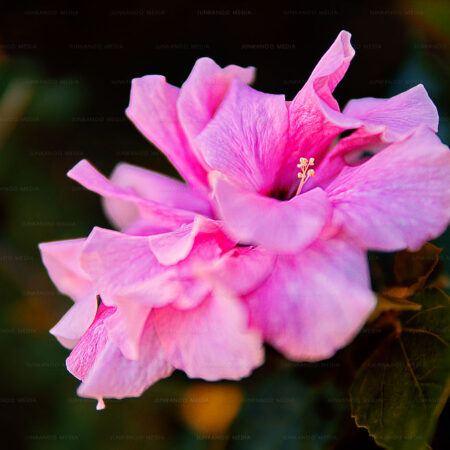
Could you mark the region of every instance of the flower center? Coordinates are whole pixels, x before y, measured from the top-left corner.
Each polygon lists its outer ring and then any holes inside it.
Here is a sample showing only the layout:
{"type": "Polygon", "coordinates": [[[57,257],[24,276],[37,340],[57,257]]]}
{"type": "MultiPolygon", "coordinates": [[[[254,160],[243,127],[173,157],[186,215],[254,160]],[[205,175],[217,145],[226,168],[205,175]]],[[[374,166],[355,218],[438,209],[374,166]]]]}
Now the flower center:
{"type": "Polygon", "coordinates": [[[314,166],[314,158],[309,158],[309,159],[301,157],[297,166],[300,170],[298,173],[298,177],[300,180],[298,187],[294,195],[299,195],[304,185],[310,177],[315,177],[315,171],[309,167],[314,166]]]}

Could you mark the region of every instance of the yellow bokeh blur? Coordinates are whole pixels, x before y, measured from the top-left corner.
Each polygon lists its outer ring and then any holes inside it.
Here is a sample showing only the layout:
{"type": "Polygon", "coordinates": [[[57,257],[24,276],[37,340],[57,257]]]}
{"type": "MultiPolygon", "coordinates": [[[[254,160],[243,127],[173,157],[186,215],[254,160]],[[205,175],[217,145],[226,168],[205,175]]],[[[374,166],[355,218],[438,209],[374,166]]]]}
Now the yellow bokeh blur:
{"type": "Polygon", "coordinates": [[[203,434],[220,434],[225,432],[229,427],[238,413],[242,400],[242,390],[236,385],[224,383],[216,383],[212,384],[204,383],[197,383],[186,390],[183,396],[180,411],[183,420],[193,431],[203,434]]]}

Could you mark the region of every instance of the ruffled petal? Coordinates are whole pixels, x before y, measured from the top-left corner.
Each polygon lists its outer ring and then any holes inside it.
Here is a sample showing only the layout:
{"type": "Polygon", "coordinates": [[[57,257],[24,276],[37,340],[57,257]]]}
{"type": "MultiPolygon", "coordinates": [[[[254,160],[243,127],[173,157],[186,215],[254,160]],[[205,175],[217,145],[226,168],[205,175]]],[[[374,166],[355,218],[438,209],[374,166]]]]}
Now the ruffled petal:
{"type": "Polygon", "coordinates": [[[169,306],[155,310],[152,314],[156,331],[171,364],[176,368],[182,370],[191,378],[200,378],[211,381],[222,379],[239,379],[248,375],[263,362],[263,350],[260,336],[254,331],[249,329],[247,325],[247,313],[243,304],[234,298],[222,293],[211,296],[194,309],[182,311],[169,306]]]}
{"type": "Polygon", "coordinates": [[[219,258],[207,266],[202,269],[202,276],[207,277],[213,285],[218,285],[224,290],[228,290],[236,295],[243,295],[247,294],[258,287],[271,273],[276,257],[276,255],[259,247],[236,247],[219,258]]]}
{"type": "Polygon", "coordinates": [[[116,307],[116,312],[110,317],[105,322],[109,337],[117,346],[126,358],[135,360],[139,358],[139,343],[143,328],[151,308],[168,304],[178,297],[181,289],[177,280],[175,271],[167,269],[158,262],[151,251],[149,244],[148,237],[130,236],[119,232],[98,228],[94,228],[89,237],[82,253],[81,259],[83,267],[90,276],[95,290],[100,296],[104,305],[116,307]]]}
{"type": "Polygon", "coordinates": [[[243,68],[238,66],[232,65],[222,68],[215,63],[212,59],[206,57],[198,59],[194,66],[190,75],[181,88],[179,97],[177,103],[177,107],[179,118],[188,139],[199,160],[204,162],[203,157],[200,152],[196,151],[194,140],[211,120],[228,91],[231,82],[233,78],[238,78],[244,83],[249,84],[253,81],[256,70],[252,67],[243,68]]]}
{"type": "Polygon", "coordinates": [[[349,241],[334,238],[317,242],[299,255],[283,255],[278,257],[271,275],[261,287],[250,294],[247,298],[251,319],[251,324],[261,330],[266,341],[285,354],[288,358],[299,361],[317,361],[331,357],[336,351],[348,343],[360,329],[376,304],[375,296],[370,290],[369,273],[365,253],[349,241]]]}
{"type": "Polygon", "coordinates": [[[389,99],[364,98],[366,99],[351,100],[344,110],[343,114],[362,121],[362,126],[349,136],[342,139],[336,145],[325,157],[316,171],[316,176],[309,184],[309,188],[322,185],[336,175],[347,165],[356,165],[363,162],[366,154],[375,154],[384,148],[390,143],[402,140],[421,126],[425,125],[437,132],[439,117],[435,106],[429,97],[423,85],[419,85],[389,99]]]}
{"type": "MultiPolygon", "coordinates": [[[[219,223],[208,219],[197,217],[192,224],[186,225],[173,232],[150,236],[130,236],[119,232],[97,228],[92,231],[85,246],[81,258],[84,269],[89,275],[96,290],[106,305],[118,307],[118,312],[132,302],[153,308],[160,307],[173,302],[174,306],[181,309],[193,308],[208,294],[211,288],[200,275],[203,267],[208,265],[222,254],[232,248],[235,244],[223,232],[219,223]]],[[[131,355],[128,351],[121,347],[124,353],[131,355]]],[[[130,327],[135,327],[132,321],[130,327]]]]}
{"type": "Polygon", "coordinates": [[[104,407],[103,398],[116,398],[135,397],[139,396],[151,385],[160,379],[168,376],[174,371],[165,356],[150,320],[146,324],[139,343],[139,359],[135,360],[127,359],[113,341],[109,339],[107,330],[104,323],[104,319],[100,318],[72,352],[67,361],[68,368],[72,373],[83,381],[78,390],[79,396],[98,399],[99,404],[98,409],[104,407]]]}
{"type": "Polygon", "coordinates": [[[305,85],[299,92],[289,106],[289,143],[290,151],[284,169],[284,183],[289,187],[296,178],[296,167],[299,157],[314,157],[319,162],[335,137],[344,130],[357,128],[361,125],[361,121],[345,115],[341,113],[338,105],[332,94],[335,88],[346,72],[355,53],[350,43],[351,34],[342,30],[330,48],[319,61],[305,85]]]}
{"type": "Polygon", "coordinates": [[[142,218],[138,218],[129,225],[122,231],[126,234],[140,236],[149,236],[155,234],[163,233],[171,230],[168,229],[168,228],[160,226],[156,224],[149,224],[146,220],[142,218]]]}
{"type": "Polygon", "coordinates": [[[106,319],[105,323],[108,333],[109,338],[114,342],[126,358],[136,360],[139,358],[139,345],[146,321],[151,309],[151,307],[134,302],[132,298],[123,298],[119,297],[116,301],[116,309],[115,313],[106,319]]]}
{"type": "Polygon", "coordinates": [[[285,157],[285,150],[288,126],[288,116],[284,97],[280,95],[264,94],[249,87],[235,78],[231,84],[228,94],[213,118],[195,141],[195,145],[199,148],[206,162],[211,168],[219,171],[226,175],[237,184],[250,190],[265,194],[270,193],[277,179],[280,167],[285,157]]]}
{"type": "MultiPolygon", "coordinates": [[[[110,177],[110,183],[118,188],[122,188],[137,195],[138,197],[159,203],[171,208],[186,210],[195,212],[207,216],[211,216],[211,208],[209,203],[205,198],[189,188],[186,184],[158,173],[128,164],[122,163],[117,165],[110,177]]],[[[115,226],[120,229],[125,229],[135,222],[139,215],[138,209],[135,203],[107,196],[103,200],[104,207],[107,215],[115,226]]]]}
{"type": "Polygon", "coordinates": [[[421,127],[405,140],[391,145],[359,166],[345,168],[330,184],[326,189],[334,210],[334,217],[362,247],[378,250],[391,251],[407,248],[414,250],[419,249],[424,242],[441,234],[446,228],[450,219],[450,153],[431,129],[421,127]]]}
{"type": "Polygon", "coordinates": [[[186,258],[192,252],[194,245],[194,241],[197,245],[196,250],[200,249],[202,258],[208,260],[218,256],[221,253],[230,249],[234,246],[235,242],[228,238],[222,230],[222,225],[217,221],[206,219],[197,215],[193,222],[189,224],[183,225],[177,230],[171,232],[154,235],[149,237],[149,244],[153,253],[161,264],[168,266],[176,264],[186,258]]]}
{"type": "Polygon", "coordinates": [[[63,345],[68,348],[73,348],[79,339],[91,324],[94,319],[97,309],[97,301],[95,293],[92,289],[92,285],[87,275],[81,267],[80,262],[80,257],[82,249],[85,243],[85,239],[76,239],[74,240],[59,241],[39,244],[39,247],[43,262],[46,267],[50,277],[59,291],[73,299],[75,303],[63,317],[50,331],[59,341],[63,345]]]}
{"type": "Polygon", "coordinates": [[[77,301],[64,315],[59,321],[50,331],[65,348],[73,349],[81,337],[92,323],[97,311],[97,299],[94,290],[91,290],[85,297],[77,301]]]}
{"type": "Polygon", "coordinates": [[[330,207],[327,196],[323,190],[318,188],[296,196],[287,201],[282,201],[242,189],[229,182],[221,174],[212,177],[215,198],[217,202],[219,215],[223,220],[224,226],[230,236],[243,244],[255,244],[262,245],[265,249],[283,253],[295,253],[310,245],[319,235],[330,216],[330,207]]]}
{"type": "MultiPolygon", "coordinates": [[[[136,194],[129,188],[116,186],[100,173],[86,160],[82,160],[66,174],[86,188],[99,194],[105,197],[127,203],[137,208],[139,213],[148,223],[171,229],[177,228],[183,223],[187,223],[193,220],[194,212],[181,209],[173,208],[148,198],[144,198],[136,194]]],[[[126,215],[123,219],[122,225],[131,224],[135,217],[126,215]]]]}
{"type": "Polygon", "coordinates": [[[165,77],[156,75],[151,75],[133,79],[130,97],[130,103],[126,111],[128,117],[145,137],[163,152],[183,177],[191,186],[204,190],[206,183],[206,173],[198,161],[188,143],[178,119],[176,104],[179,96],[179,89],[167,83],[165,77]]]}
{"type": "Polygon", "coordinates": [[[94,320],[88,329],[83,335],[67,359],[66,363],[68,371],[77,378],[81,380],[85,379],[92,366],[93,366],[98,356],[102,351],[107,343],[108,339],[104,324],[105,320],[114,313],[115,308],[100,304],[94,320]]]}
{"type": "Polygon", "coordinates": [[[423,85],[420,84],[404,92],[388,99],[367,98],[352,100],[348,103],[343,112],[344,115],[361,120],[364,124],[364,128],[370,133],[383,133],[383,142],[393,142],[403,139],[422,124],[432,129],[437,133],[439,120],[437,109],[429,97],[423,85]]]}
{"type": "Polygon", "coordinates": [[[95,227],[88,238],[81,257],[81,263],[84,269],[89,275],[96,292],[100,295],[105,304],[111,306],[117,306],[127,300],[141,303],[148,306],[162,306],[173,300],[173,297],[177,292],[169,281],[172,274],[165,266],[160,264],[150,249],[148,237],[138,236],[131,236],[118,232],[95,227]]]}
{"type": "Polygon", "coordinates": [[[43,262],[51,279],[60,292],[70,297],[76,301],[84,298],[91,289],[91,284],[87,275],[82,268],[80,264],[80,255],[86,239],[82,238],[80,239],[66,240],[43,243],[39,244],[39,248],[43,262]]]}

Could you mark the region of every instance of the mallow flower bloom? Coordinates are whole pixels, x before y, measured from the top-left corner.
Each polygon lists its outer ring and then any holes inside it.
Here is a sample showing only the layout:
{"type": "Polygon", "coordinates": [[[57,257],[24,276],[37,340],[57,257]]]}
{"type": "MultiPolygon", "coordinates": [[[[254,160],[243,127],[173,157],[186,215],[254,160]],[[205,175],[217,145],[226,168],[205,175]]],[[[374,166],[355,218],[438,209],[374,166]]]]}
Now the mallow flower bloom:
{"type": "Polygon", "coordinates": [[[103,197],[106,212],[119,231],[94,228],[87,239],[47,243],[40,246],[44,263],[57,288],[74,299],[75,304],[51,331],[63,345],[73,349],[67,361],[68,370],[81,380],[79,395],[98,399],[101,407],[104,397],[120,398],[140,395],[148,386],[179,368],[190,376],[210,380],[242,378],[263,362],[263,342],[269,343],[293,361],[314,361],[330,357],[356,335],[375,305],[375,295],[371,292],[366,250],[392,251],[407,248],[414,250],[444,231],[450,219],[450,153],[437,137],[438,115],[422,84],[389,99],[368,98],[350,101],[342,112],[332,94],[354,55],[349,33],[343,31],[321,59],[304,86],[292,101],[250,88],[255,70],[231,65],[223,69],[207,58],[199,59],[181,89],[169,85],[163,76],[147,76],[133,80],[130,104],[126,112],[137,128],[169,158],[187,184],[141,168],[120,163],[108,180],[86,161],[81,161],[67,175],[103,197]]]}

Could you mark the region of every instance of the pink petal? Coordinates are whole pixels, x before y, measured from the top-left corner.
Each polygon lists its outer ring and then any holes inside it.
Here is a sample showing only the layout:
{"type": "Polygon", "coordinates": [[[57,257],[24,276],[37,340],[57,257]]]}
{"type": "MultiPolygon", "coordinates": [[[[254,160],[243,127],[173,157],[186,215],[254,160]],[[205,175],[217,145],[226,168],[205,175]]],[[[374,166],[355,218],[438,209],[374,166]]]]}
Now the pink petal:
{"type": "Polygon", "coordinates": [[[94,228],[88,239],[81,257],[82,265],[90,276],[94,287],[105,305],[116,307],[116,313],[105,321],[110,339],[115,343],[126,358],[135,360],[139,358],[139,342],[146,319],[152,307],[162,306],[175,301],[186,303],[186,307],[193,307],[207,295],[206,286],[202,289],[185,280],[180,280],[179,268],[167,268],[159,263],[151,251],[148,237],[131,236],[118,232],[98,228],[94,228]],[[188,295],[185,291],[190,287],[188,295]]]}
{"type": "Polygon", "coordinates": [[[239,78],[243,83],[250,84],[254,78],[255,70],[253,67],[243,68],[232,65],[222,68],[209,58],[201,58],[197,60],[191,73],[181,88],[179,97],[177,103],[177,107],[179,118],[188,139],[199,160],[203,162],[203,158],[200,152],[196,151],[194,140],[199,133],[203,130],[214,115],[226,94],[233,78],[239,78]]]}
{"type": "Polygon", "coordinates": [[[97,358],[104,348],[108,339],[104,324],[105,320],[114,313],[115,308],[110,307],[100,304],[95,319],[88,329],[83,335],[69,356],[66,361],[67,368],[70,373],[79,379],[84,380],[97,358]]]}
{"type": "Polygon", "coordinates": [[[259,286],[271,273],[276,257],[272,252],[266,251],[260,247],[236,247],[203,269],[202,275],[208,278],[212,283],[217,284],[223,288],[237,295],[245,295],[259,286]]]}
{"type": "MultiPolygon", "coordinates": [[[[66,174],[86,188],[95,192],[105,197],[131,204],[137,208],[141,216],[149,223],[168,228],[177,228],[183,223],[190,222],[193,218],[195,214],[191,211],[173,208],[152,200],[144,198],[134,193],[131,189],[117,186],[113,184],[105,177],[101,174],[86,160],[82,160],[66,174]]],[[[123,218],[123,224],[129,223],[136,218],[133,216],[127,216],[123,218]]]]}
{"type": "Polygon", "coordinates": [[[260,329],[267,341],[291,359],[299,361],[315,361],[329,358],[339,349],[348,343],[361,328],[376,303],[375,297],[370,290],[369,275],[365,253],[349,241],[338,239],[330,239],[318,242],[300,254],[289,256],[279,256],[271,275],[263,285],[248,296],[247,300],[250,311],[252,325],[260,329]]]}
{"type": "MultiPolygon", "coordinates": [[[[355,52],[350,43],[351,35],[348,31],[341,31],[331,46],[319,61],[310,76],[307,82],[312,84],[317,95],[326,104],[336,111],[338,111],[339,107],[337,102],[334,98],[332,94],[334,90],[341,80],[347,71],[351,61],[353,59],[355,52]]],[[[296,100],[294,98],[293,104],[296,100]]]]}
{"type": "Polygon", "coordinates": [[[39,245],[43,262],[46,267],[50,277],[59,291],[73,299],[75,303],[71,308],[55,326],[50,331],[65,347],[73,348],[78,340],[88,328],[94,319],[97,309],[97,300],[90,281],[87,274],[82,269],[80,263],[80,256],[85,239],[70,240],[45,243],[39,245]]]}
{"type": "MultiPolygon", "coordinates": [[[[130,360],[123,356],[119,349],[112,341],[108,340],[97,353],[93,362],[82,378],[83,381],[78,390],[78,394],[83,397],[96,398],[102,406],[103,398],[114,398],[121,399],[127,397],[138,397],[150,386],[160,379],[169,376],[174,370],[167,361],[150,320],[145,327],[139,347],[139,360],[130,360]]],[[[92,352],[93,348],[86,348],[85,351],[92,352]]]]}
{"type": "Polygon", "coordinates": [[[173,296],[178,293],[168,281],[172,273],[159,263],[150,249],[148,237],[126,235],[122,233],[95,227],[88,238],[81,257],[81,263],[84,269],[89,275],[96,290],[106,305],[117,306],[126,299],[141,303],[148,306],[162,306],[173,300],[173,296]]]}
{"type": "MultiPolygon", "coordinates": [[[[232,249],[236,243],[224,233],[221,222],[206,219],[198,215],[191,224],[183,225],[179,230],[149,237],[150,246],[154,254],[160,263],[166,266],[173,276],[170,281],[172,287],[178,286],[177,295],[173,297],[173,307],[180,309],[190,309],[195,307],[208,295],[212,288],[207,272],[217,259],[224,253],[232,249]]],[[[168,289],[169,279],[164,284],[164,288],[168,289]]]]}
{"type": "Polygon", "coordinates": [[[74,348],[81,337],[92,323],[97,311],[97,299],[94,291],[92,289],[85,297],[79,300],[73,305],[50,331],[51,334],[54,335],[63,346],[70,349],[74,348]]]}
{"type": "Polygon", "coordinates": [[[335,219],[342,224],[360,245],[366,248],[389,251],[399,250],[407,247],[413,250],[421,247],[424,242],[441,234],[446,228],[450,219],[450,154],[447,148],[431,130],[425,127],[421,127],[406,139],[391,145],[361,165],[344,169],[326,189],[335,211],[335,219]]]}
{"type": "Polygon", "coordinates": [[[384,142],[393,142],[404,138],[422,124],[426,125],[435,131],[438,129],[439,118],[437,110],[435,106],[429,97],[423,85],[420,84],[404,92],[389,99],[366,98],[350,101],[343,111],[344,115],[361,120],[368,132],[377,133],[384,132],[384,142]]]}
{"type": "Polygon", "coordinates": [[[225,174],[237,184],[251,190],[265,194],[269,194],[277,179],[280,166],[285,157],[285,148],[287,135],[288,119],[287,110],[283,96],[266,94],[256,91],[242,83],[237,79],[233,79],[228,94],[215,115],[200,135],[196,138],[195,143],[202,153],[207,164],[212,168],[225,174]]]}
{"type": "Polygon", "coordinates": [[[309,183],[309,187],[320,185],[333,177],[343,169],[350,162],[350,158],[360,163],[362,152],[370,151],[376,153],[385,147],[389,143],[403,139],[423,124],[437,131],[439,117],[436,108],[421,84],[405,92],[388,99],[382,99],[368,98],[356,100],[351,100],[344,110],[344,114],[362,121],[363,126],[349,136],[341,140],[326,156],[316,171],[316,177],[309,183]]]}
{"type": "Polygon", "coordinates": [[[170,362],[174,367],[184,371],[190,378],[200,378],[211,381],[222,379],[239,379],[248,375],[263,362],[263,351],[260,337],[256,332],[248,329],[247,322],[247,313],[242,303],[227,295],[221,294],[210,297],[194,309],[181,311],[170,306],[155,310],[152,315],[157,333],[170,362]]]}
{"type": "Polygon", "coordinates": [[[74,299],[75,301],[83,299],[87,293],[91,291],[91,284],[87,275],[83,270],[80,264],[80,257],[83,246],[87,239],[78,239],[58,241],[39,244],[42,259],[51,279],[60,292],[74,299]]]}
{"type": "MultiPolygon", "coordinates": [[[[205,219],[197,219],[204,222],[197,231],[191,232],[196,227],[188,226],[180,230],[158,236],[160,241],[153,241],[153,237],[131,236],[118,232],[97,228],[92,231],[85,246],[81,259],[83,267],[89,275],[96,290],[105,304],[117,307],[120,314],[121,305],[127,305],[132,302],[149,307],[159,307],[174,302],[175,306],[182,309],[195,307],[207,295],[211,288],[199,275],[202,266],[209,264],[212,258],[216,258],[234,245],[223,233],[215,222],[205,219]],[[173,262],[169,267],[160,263],[155,254],[165,263],[173,262]],[[153,254],[152,245],[157,250],[153,254]]],[[[131,320],[129,324],[131,335],[136,325],[131,320]]],[[[132,355],[125,348],[121,346],[123,352],[132,355]]],[[[132,342],[127,343],[132,346],[132,342]]]]}
{"type": "Polygon", "coordinates": [[[165,227],[159,226],[156,224],[149,224],[144,218],[139,218],[134,221],[128,226],[124,229],[122,231],[127,234],[131,235],[142,236],[147,236],[155,234],[164,233],[170,230],[165,227]]]}
{"type": "Polygon", "coordinates": [[[129,105],[126,111],[128,117],[145,137],[163,152],[184,178],[192,186],[203,190],[206,185],[206,173],[197,160],[187,141],[178,119],[176,105],[179,95],[179,89],[167,83],[165,77],[154,75],[133,79],[129,105]]]}
{"type": "Polygon", "coordinates": [[[244,190],[227,181],[223,176],[211,176],[214,189],[214,195],[217,202],[219,213],[224,222],[224,226],[232,238],[244,244],[255,244],[262,245],[265,249],[283,253],[295,253],[310,245],[319,235],[330,216],[330,206],[325,192],[318,188],[296,196],[287,201],[282,201],[244,190]]]}
{"type": "Polygon", "coordinates": [[[350,157],[358,163],[363,162],[362,156],[364,152],[376,154],[376,153],[387,146],[382,141],[382,133],[376,133],[372,134],[362,127],[347,137],[339,141],[325,156],[316,169],[314,178],[310,179],[305,187],[305,191],[313,188],[319,186],[324,189],[335,176],[345,167],[349,165],[357,165],[351,164],[350,157]]]}
{"type": "MultiPolygon", "coordinates": [[[[127,164],[121,163],[114,170],[110,178],[111,184],[119,188],[122,188],[142,198],[159,203],[171,208],[188,210],[202,214],[209,217],[211,213],[211,208],[208,201],[202,196],[191,190],[186,184],[152,171],[146,170],[142,168],[127,164]]],[[[117,228],[122,229],[129,227],[137,218],[139,214],[136,204],[110,197],[104,197],[104,206],[108,216],[117,228]]]]}
{"type": "Polygon", "coordinates": [[[289,106],[289,144],[291,151],[285,165],[285,182],[288,187],[295,179],[297,171],[296,167],[299,157],[315,157],[318,163],[335,137],[344,130],[352,128],[358,128],[362,123],[358,120],[344,115],[340,112],[338,104],[332,95],[335,88],[346,72],[355,53],[350,43],[351,34],[343,30],[330,48],[319,61],[308,80],[289,106]]]}
{"type": "Polygon", "coordinates": [[[176,264],[186,258],[192,251],[195,242],[203,249],[203,259],[209,259],[221,253],[230,249],[234,246],[234,242],[225,235],[219,222],[207,219],[197,216],[193,222],[189,224],[183,225],[176,231],[154,235],[149,237],[149,244],[152,251],[160,263],[167,266],[176,264]],[[208,257],[205,253],[205,246],[211,251],[208,257]]]}
{"type": "Polygon", "coordinates": [[[105,323],[108,333],[109,338],[117,345],[124,357],[135,360],[139,359],[139,345],[146,321],[151,309],[150,307],[134,302],[132,298],[119,298],[116,302],[116,312],[106,319],[105,323]]]}

